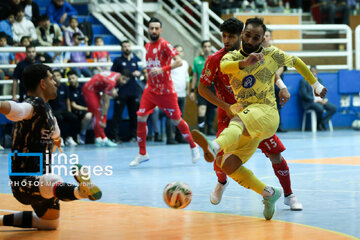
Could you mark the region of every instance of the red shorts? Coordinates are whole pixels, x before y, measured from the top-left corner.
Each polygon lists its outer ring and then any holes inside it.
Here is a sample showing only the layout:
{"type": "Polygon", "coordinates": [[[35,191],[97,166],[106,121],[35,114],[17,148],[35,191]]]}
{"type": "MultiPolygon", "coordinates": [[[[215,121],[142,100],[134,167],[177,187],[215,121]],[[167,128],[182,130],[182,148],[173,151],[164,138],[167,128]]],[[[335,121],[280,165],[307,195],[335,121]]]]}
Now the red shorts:
{"type": "Polygon", "coordinates": [[[141,98],[139,110],[137,111],[137,115],[140,116],[144,116],[148,115],[152,113],[154,108],[157,106],[164,111],[167,116],[171,119],[177,120],[181,118],[181,112],[179,108],[178,102],[178,98],[176,93],[163,95],[159,95],[151,92],[147,89],[145,89],[143,93],[141,98]]]}
{"type": "MultiPolygon", "coordinates": [[[[265,139],[259,144],[258,148],[267,156],[270,154],[277,154],[282,152],[286,149],[275,133],[272,137],[265,139]]],[[[219,108],[218,109],[218,129],[217,136],[219,136],[222,131],[229,125],[230,119],[227,117],[226,112],[219,108]]]]}

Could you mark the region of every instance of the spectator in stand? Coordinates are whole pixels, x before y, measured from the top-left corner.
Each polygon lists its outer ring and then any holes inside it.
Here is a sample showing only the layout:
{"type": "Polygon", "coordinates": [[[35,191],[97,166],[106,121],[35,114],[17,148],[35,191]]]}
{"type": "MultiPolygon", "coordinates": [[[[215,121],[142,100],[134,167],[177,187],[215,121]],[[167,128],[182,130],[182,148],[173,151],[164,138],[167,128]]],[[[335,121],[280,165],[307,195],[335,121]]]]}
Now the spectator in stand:
{"type": "Polygon", "coordinates": [[[15,16],[13,12],[9,12],[6,19],[0,21],[0,32],[4,32],[6,34],[7,42],[10,45],[14,44],[13,43],[13,37],[12,26],[15,20],[15,16]]]}
{"type": "MultiPolygon", "coordinates": [[[[92,56],[94,62],[111,62],[110,55],[108,51],[99,51],[97,52],[93,52],[92,56]]],[[[110,70],[110,67],[97,67],[93,69],[93,74],[96,74],[103,71],[107,71],[110,70]]],[[[95,45],[98,46],[104,46],[104,42],[102,37],[96,37],[95,40],[95,45]]]]}
{"type": "Polygon", "coordinates": [[[63,38],[63,34],[60,28],[57,24],[50,23],[49,17],[46,15],[41,15],[38,22],[39,23],[37,29],[36,27],[36,32],[38,37],[38,41],[40,46],[52,46],[55,39],[61,42],[62,42],[63,38]]]}
{"type": "MultiPolygon", "coordinates": [[[[81,63],[87,63],[87,53],[85,52],[66,52],[64,62],[81,63]]],[[[93,75],[92,74],[89,68],[85,67],[76,67],[72,69],[78,74],[79,78],[82,74],[85,77],[90,77],[93,75]]],[[[78,33],[74,33],[73,36],[74,46],[82,46],[87,45],[86,41],[85,44],[81,43],[85,39],[78,33]]]]}
{"type": "MultiPolygon", "coordinates": [[[[51,62],[56,63],[60,63],[64,57],[64,52],[48,52],[49,57],[50,55],[51,61],[51,62]]],[[[62,46],[62,42],[57,39],[54,39],[53,42],[53,46],[58,46],[56,47],[62,46]]]]}
{"type": "Polygon", "coordinates": [[[39,62],[36,58],[36,51],[35,46],[31,45],[30,45],[26,47],[26,59],[18,63],[14,71],[13,77],[12,94],[12,100],[17,101],[18,101],[18,99],[16,95],[18,86],[19,85],[19,102],[22,102],[26,97],[26,92],[22,79],[22,73],[26,67],[32,64],[39,62]],[[18,81],[20,81],[20,86],[18,83],[18,81]]]}
{"type": "MultiPolygon", "coordinates": [[[[183,115],[185,104],[186,96],[188,91],[189,81],[189,65],[186,60],[182,59],[182,66],[171,70],[171,76],[174,86],[176,92],[178,96],[178,102],[181,113],[181,118],[183,115]]],[[[166,128],[167,144],[188,143],[183,137],[181,133],[171,122],[171,118],[166,118],[166,128]],[[174,140],[173,133],[175,129],[175,138],[174,140]]],[[[183,58],[184,54],[184,48],[180,45],[175,45],[174,47],[178,52],[180,57],[183,58]]]]}
{"type": "Polygon", "coordinates": [[[27,19],[33,22],[34,25],[37,25],[40,15],[39,7],[37,3],[32,0],[25,0],[20,3],[20,7],[21,5],[24,9],[26,19],[27,19]]]}
{"type": "Polygon", "coordinates": [[[349,24],[350,8],[347,4],[347,0],[318,0],[317,3],[319,4],[320,10],[320,14],[322,19],[322,23],[326,23],[331,24],[338,23],[350,25],[349,24]],[[341,16],[338,21],[335,21],[336,19],[337,14],[341,15],[341,16]]]}
{"type": "MultiPolygon", "coordinates": [[[[9,52],[0,52],[0,64],[13,64],[14,62],[14,54],[9,52]]],[[[7,68],[1,69],[0,67],[0,80],[2,80],[6,78],[4,77],[10,78],[12,77],[14,69],[12,68],[7,68]]],[[[6,85],[0,85],[0,94],[7,95],[9,95],[11,92],[11,88],[9,88],[9,84],[4,84],[6,85]]],[[[0,48],[7,47],[7,41],[6,34],[2,32],[0,34],[0,48]]],[[[1,151],[1,146],[0,149],[1,151]]]]}
{"type": "Polygon", "coordinates": [[[91,126],[92,118],[93,116],[91,112],[88,112],[88,107],[87,109],[86,103],[82,94],[82,90],[83,84],[79,84],[78,79],[76,72],[71,70],[72,71],[69,71],[67,75],[69,84],[69,89],[70,101],[72,112],[76,115],[79,122],[80,122],[81,128],[77,128],[81,130],[76,134],[78,134],[77,141],[80,144],[85,144],[86,136],[86,132],[91,126]]]}
{"type": "MultiPolygon", "coordinates": [[[[18,62],[25,60],[26,56],[26,53],[24,52],[19,52],[15,53],[15,59],[16,63],[20,63],[18,62]]],[[[25,47],[25,48],[30,45],[30,38],[27,36],[23,36],[20,41],[20,46],[25,47]]]]}
{"type": "Polygon", "coordinates": [[[74,141],[73,136],[76,136],[76,129],[79,129],[77,116],[71,112],[71,108],[69,94],[69,89],[66,83],[61,83],[62,76],[60,70],[53,70],[53,78],[56,82],[57,90],[57,95],[56,99],[50,100],[49,103],[53,111],[53,113],[56,118],[59,125],[62,140],[65,139],[65,146],[75,146],[78,144],[74,141]]]}
{"type": "Polygon", "coordinates": [[[20,4],[20,0],[1,0],[0,3],[0,20],[5,20],[8,15],[8,14],[13,12],[20,4]]]}
{"type": "Polygon", "coordinates": [[[64,45],[71,46],[75,45],[74,44],[74,42],[73,37],[74,33],[79,33],[81,38],[84,38],[84,40],[87,44],[88,43],[88,39],[82,32],[78,27],[78,21],[76,18],[72,18],[71,17],[69,26],[65,29],[64,34],[64,41],[65,39],[64,45]]]}
{"type": "Polygon", "coordinates": [[[69,21],[73,16],[78,14],[77,10],[69,3],[63,0],[52,0],[47,9],[46,13],[49,17],[51,23],[57,23],[62,30],[65,31],[67,25],[68,25],[69,21]]]}
{"type": "Polygon", "coordinates": [[[111,121],[110,127],[111,131],[111,138],[117,141],[119,140],[118,131],[118,127],[120,123],[125,105],[127,106],[129,116],[130,120],[130,139],[136,139],[137,121],[137,117],[136,112],[139,106],[136,101],[137,97],[136,84],[136,78],[139,78],[141,74],[138,64],[140,60],[136,55],[132,53],[130,42],[128,40],[124,40],[121,44],[122,50],[122,55],[114,60],[113,65],[111,71],[122,73],[126,69],[131,72],[131,76],[128,82],[124,84],[115,86],[117,90],[118,96],[114,100],[114,115],[111,121]]]}
{"type": "Polygon", "coordinates": [[[16,11],[15,20],[15,21],[12,26],[13,35],[13,39],[15,43],[20,43],[21,38],[24,36],[28,36],[30,37],[30,41],[34,44],[36,44],[37,39],[36,30],[34,25],[31,21],[26,19],[24,16],[24,8],[20,5],[16,11]]]}

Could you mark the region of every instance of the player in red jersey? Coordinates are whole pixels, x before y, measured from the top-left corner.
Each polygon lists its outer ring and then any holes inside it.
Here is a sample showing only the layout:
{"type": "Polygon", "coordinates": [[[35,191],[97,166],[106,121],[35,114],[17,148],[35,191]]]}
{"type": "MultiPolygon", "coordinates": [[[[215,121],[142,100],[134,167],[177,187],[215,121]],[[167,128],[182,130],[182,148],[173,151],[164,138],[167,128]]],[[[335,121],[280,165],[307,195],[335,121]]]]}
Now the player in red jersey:
{"type": "Polygon", "coordinates": [[[107,114],[110,100],[110,96],[117,97],[117,92],[115,88],[114,88],[117,83],[121,85],[126,83],[130,77],[130,72],[126,72],[125,69],[121,74],[116,72],[107,71],[101,72],[93,76],[90,81],[86,82],[82,88],[82,92],[89,112],[91,112],[95,118],[95,124],[94,129],[96,140],[96,146],[108,146],[112,147],[117,146],[117,144],[108,139],[105,134],[104,129],[106,126],[107,114]],[[100,93],[103,93],[104,101],[101,108],[101,97],[100,93]]]}
{"type": "Polygon", "coordinates": [[[149,22],[148,32],[151,41],[145,45],[146,51],[146,66],[149,77],[142,96],[139,109],[137,113],[138,118],[137,131],[137,139],[139,147],[139,153],[136,157],[130,164],[130,166],[136,166],[140,163],[149,160],[149,156],[146,151],[147,117],[152,113],[154,108],[157,106],[162,109],[178,128],[184,137],[189,142],[192,152],[192,160],[195,164],[200,158],[200,152],[193,140],[187,123],[181,118],[181,112],[178,105],[177,95],[174,89],[171,77],[171,69],[172,69],[182,66],[182,61],[175,48],[168,42],[159,36],[162,32],[162,24],[157,18],[151,18],[149,22]],[[171,63],[172,58],[175,60],[171,63]]]}
{"type": "MultiPolygon", "coordinates": [[[[223,56],[229,51],[235,50],[240,48],[240,35],[244,24],[235,18],[229,18],[220,26],[224,47],[220,50],[209,57],[206,62],[199,84],[199,93],[210,102],[218,106],[218,128],[217,137],[228,125],[233,115],[230,106],[236,102],[233,92],[230,85],[228,75],[224,74],[220,71],[220,62],[223,56]],[[216,90],[216,95],[212,93],[209,88],[213,82],[216,90]]],[[[292,191],[290,177],[289,168],[281,153],[286,149],[278,137],[275,135],[262,141],[258,146],[262,151],[270,160],[276,176],[277,176],[283,188],[285,196],[284,204],[289,205],[292,210],[302,210],[302,204],[296,198],[292,191]]],[[[217,161],[214,161],[214,169],[218,178],[218,182],[210,196],[211,203],[218,204],[221,200],[222,195],[227,185],[227,176],[216,164],[217,161]]],[[[282,104],[287,103],[289,95],[285,86],[281,79],[277,83],[281,90],[280,91],[282,104]]]]}

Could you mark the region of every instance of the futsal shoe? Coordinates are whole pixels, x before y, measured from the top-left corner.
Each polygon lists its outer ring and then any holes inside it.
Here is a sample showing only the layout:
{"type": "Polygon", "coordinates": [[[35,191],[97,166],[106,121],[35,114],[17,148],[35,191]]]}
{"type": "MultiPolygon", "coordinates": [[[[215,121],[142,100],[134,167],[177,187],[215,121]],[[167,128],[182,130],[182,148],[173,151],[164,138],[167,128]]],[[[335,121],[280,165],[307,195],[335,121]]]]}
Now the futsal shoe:
{"type": "Polygon", "coordinates": [[[88,198],[88,199],[93,201],[98,200],[101,198],[102,194],[101,190],[96,185],[91,182],[90,177],[89,169],[88,168],[84,168],[81,164],[75,164],[72,168],[75,180],[79,183],[79,189],[80,195],[84,198],[88,198]]]}
{"type": "Polygon", "coordinates": [[[294,194],[290,194],[290,195],[284,198],[284,204],[290,206],[290,209],[293,211],[301,211],[303,209],[303,205],[298,201],[294,194]]]}
{"type": "Polygon", "coordinates": [[[132,162],[130,162],[129,166],[132,167],[136,166],[143,162],[145,162],[149,160],[149,155],[147,153],[144,155],[138,154],[132,162]]]}
{"type": "Polygon", "coordinates": [[[110,140],[111,139],[106,138],[102,140],[104,141],[103,142],[104,146],[111,147],[115,147],[118,145],[110,140]]]}
{"type": "Polygon", "coordinates": [[[210,202],[214,205],[215,205],[219,204],[222,198],[223,193],[228,185],[229,183],[228,181],[224,184],[218,182],[213,190],[210,195],[210,202]]]}
{"type": "Polygon", "coordinates": [[[274,189],[274,194],[271,196],[267,197],[263,197],[263,199],[264,209],[263,214],[266,220],[271,220],[275,212],[275,205],[276,201],[280,198],[282,194],[282,190],[278,188],[272,187],[273,191],[274,189]]]}
{"type": "Polygon", "coordinates": [[[104,142],[102,138],[99,137],[95,139],[95,143],[96,147],[103,147],[104,146],[104,142]]]}
{"type": "Polygon", "coordinates": [[[200,159],[200,151],[198,146],[196,145],[197,146],[191,149],[192,159],[192,163],[194,163],[194,164],[198,162],[200,159]]]}
{"type": "Polygon", "coordinates": [[[194,141],[202,148],[204,153],[204,157],[207,162],[212,162],[214,161],[216,156],[216,152],[212,145],[212,143],[208,140],[204,134],[199,131],[195,129],[191,131],[191,134],[194,141]]]}

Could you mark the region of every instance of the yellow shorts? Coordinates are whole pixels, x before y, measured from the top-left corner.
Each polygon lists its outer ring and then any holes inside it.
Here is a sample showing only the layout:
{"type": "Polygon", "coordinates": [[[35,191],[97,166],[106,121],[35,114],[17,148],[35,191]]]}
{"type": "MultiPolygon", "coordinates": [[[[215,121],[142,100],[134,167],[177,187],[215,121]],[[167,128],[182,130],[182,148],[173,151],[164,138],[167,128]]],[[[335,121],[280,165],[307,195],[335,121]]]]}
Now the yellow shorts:
{"type": "Polygon", "coordinates": [[[278,127],[279,123],[279,115],[277,110],[270,106],[263,104],[252,104],[244,109],[244,110],[238,113],[238,115],[243,122],[250,136],[242,135],[237,143],[225,149],[224,150],[224,155],[221,166],[222,165],[228,154],[233,154],[239,157],[243,163],[249,160],[256,150],[261,141],[274,135],[278,127]]]}

